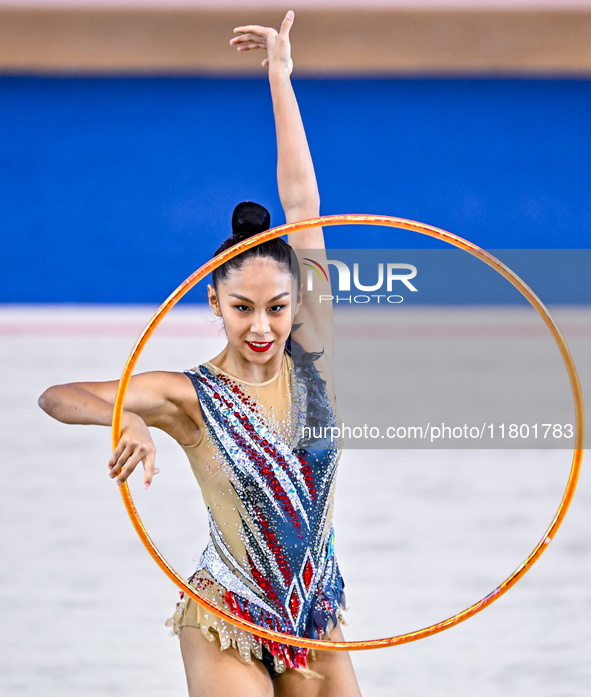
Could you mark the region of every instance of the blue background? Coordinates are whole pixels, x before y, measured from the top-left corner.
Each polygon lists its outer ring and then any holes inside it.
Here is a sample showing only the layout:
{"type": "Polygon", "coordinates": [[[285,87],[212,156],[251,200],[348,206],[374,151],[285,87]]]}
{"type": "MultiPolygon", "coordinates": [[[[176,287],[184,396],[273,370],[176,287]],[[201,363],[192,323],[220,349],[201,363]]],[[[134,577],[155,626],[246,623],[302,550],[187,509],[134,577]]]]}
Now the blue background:
{"type": "MultiPolygon", "coordinates": [[[[270,94],[266,79],[159,78],[61,78],[1,77],[0,82],[0,221],[3,241],[0,286],[0,302],[158,303],[209,257],[229,232],[231,212],[238,201],[255,200],[271,209],[273,226],[284,222],[275,185],[276,149],[270,94]]],[[[317,171],[324,213],[378,213],[410,218],[444,228],[487,248],[591,248],[591,80],[533,79],[295,79],[295,85],[317,171]]],[[[330,247],[416,248],[435,244],[416,234],[372,228],[363,231],[353,227],[325,230],[330,247]]],[[[204,285],[190,299],[204,300],[204,285]]]]}

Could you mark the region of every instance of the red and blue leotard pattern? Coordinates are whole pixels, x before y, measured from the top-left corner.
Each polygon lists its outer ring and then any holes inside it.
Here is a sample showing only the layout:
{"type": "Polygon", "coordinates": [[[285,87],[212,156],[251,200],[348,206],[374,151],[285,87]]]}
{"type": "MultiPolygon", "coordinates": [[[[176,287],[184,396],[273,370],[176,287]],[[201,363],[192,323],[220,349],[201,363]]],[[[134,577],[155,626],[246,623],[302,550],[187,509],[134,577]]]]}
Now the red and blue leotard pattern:
{"type": "MultiPolygon", "coordinates": [[[[316,354],[305,353],[298,344],[292,342],[291,410],[295,436],[290,444],[280,439],[269,426],[255,401],[229,375],[213,373],[204,366],[186,372],[195,386],[208,432],[221,454],[228,480],[241,503],[241,537],[246,549],[246,560],[238,560],[224,538],[224,532],[209,509],[209,543],[198,564],[196,574],[205,569],[225,591],[225,601],[235,614],[258,625],[296,636],[318,638],[337,623],[337,613],[344,604],[343,582],[335,556],[332,511],[335,477],[340,451],[340,442],[331,440],[330,427],[338,425],[321,377],[313,363],[316,354]]],[[[262,639],[263,645],[289,668],[307,668],[308,650],[262,639]]]]}

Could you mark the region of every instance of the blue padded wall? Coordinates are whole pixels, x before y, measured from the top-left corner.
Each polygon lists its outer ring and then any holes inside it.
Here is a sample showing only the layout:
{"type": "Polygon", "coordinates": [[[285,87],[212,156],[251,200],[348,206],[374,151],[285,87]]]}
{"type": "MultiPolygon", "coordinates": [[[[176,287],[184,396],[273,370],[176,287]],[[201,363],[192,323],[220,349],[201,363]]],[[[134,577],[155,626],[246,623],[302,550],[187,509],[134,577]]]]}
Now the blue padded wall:
{"type": "MultiPolygon", "coordinates": [[[[158,302],[205,260],[228,234],[233,205],[245,199],[261,202],[271,210],[274,224],[283,222],[275,181],[276,150],[269,88],[266,79],[162,78],[63,78],[1,77],[0,82],[0,222],[3,240],[0,285],[0,302],[74,302],[111,303],[158,302]]],[[[318,175],[323,213],[379,213],[411,218],[445,228],[487,248],[591,248],[591,128],[591,80],[512,79],[294,79],[318,175]]],[[[407,247],[434,246],[428,238],[373,227],[363,232],[353,227],[326,230],[327,242],[334,247],[407,247]]],[[[204,299],[201,291],[191,299],[204,299]]]]}

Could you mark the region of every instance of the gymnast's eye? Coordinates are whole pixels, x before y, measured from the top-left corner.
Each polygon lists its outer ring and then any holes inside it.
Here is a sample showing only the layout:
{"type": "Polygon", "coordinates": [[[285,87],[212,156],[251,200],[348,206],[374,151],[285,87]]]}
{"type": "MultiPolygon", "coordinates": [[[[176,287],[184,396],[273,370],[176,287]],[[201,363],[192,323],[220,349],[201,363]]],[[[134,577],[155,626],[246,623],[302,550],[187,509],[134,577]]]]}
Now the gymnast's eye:
{"type": "Polygon", "coordinates": [[[269,311],[273,313],[276,313],[282,310],[285,306],[286,305],[278,304],[277,305],[273,305],[273,306],[269,308],[269,311]]]}
{"type": "Polygon", "coordinates": [[[240,311],[241,312],[248,312],[250,311],[250,307],[246,305],[239,305],[234,307],[240,311]]]}

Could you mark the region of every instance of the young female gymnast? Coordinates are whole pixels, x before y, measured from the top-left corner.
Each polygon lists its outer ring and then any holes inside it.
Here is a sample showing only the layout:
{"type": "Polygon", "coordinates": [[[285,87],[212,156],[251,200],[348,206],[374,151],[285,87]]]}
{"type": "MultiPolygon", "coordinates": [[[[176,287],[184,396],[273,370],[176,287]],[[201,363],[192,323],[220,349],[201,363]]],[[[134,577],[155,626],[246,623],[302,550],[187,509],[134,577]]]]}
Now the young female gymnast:
{"type": "MultiPolygon", "coordinates": [[[[340,452],[339,444],[316,436],[321,427],[338,423],[332,368],[332,304],[320,301],[319,293],[303,292],[299,261],[326,261],[322,228],[289,234],[289,245],[280,239],[266,242],[225,263],[214,272],[208,291],[211,310],[223,320],[228,342],[218,357],[186,373],[156,372],[134,375],[127,390],[120,441],[108,464],[111,476],[121,485],[141,461],[144,467],[144,489],[149,487],[155,473],[155,450],[148,427],[158,427],[175,439],[185,451],[202,490],[210,525],[209,543],[189,583],[213,602],[257,624],[297,636],[343,641],[339,618],[344,602],[343,583],[335,557],[332,517],[335,474],[340,452]]],[[[169,624],[179,636],[190,696],[268,697],[275,695],[304,697],[358,697],[360,693],[348,653],[319,651],[312,662],[309,651],[260,639],[225,622],[188,598],[182,598],[169,624]]],[[[289,34],[295,15],[289,11],[279,31],[261,26],[238,27],[231,42],[240,51],[266,49],[278,145],[278,188],[287,223],[319,216],[319,196],[312,161],[290,77],[292,66],[289,34]]],[[[40,405],[49,415],[65,423],[110,425],[119,381],[54,385],[40,397],[40,405]]],[[[232,217],[233,234],[215,254],[271,226],[268,212],[261,206],[248,202],[238,205],[232,217]]]]}

